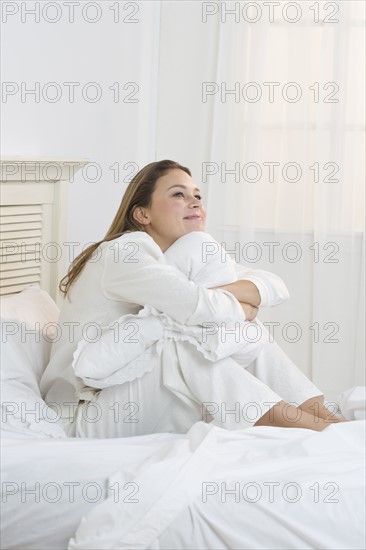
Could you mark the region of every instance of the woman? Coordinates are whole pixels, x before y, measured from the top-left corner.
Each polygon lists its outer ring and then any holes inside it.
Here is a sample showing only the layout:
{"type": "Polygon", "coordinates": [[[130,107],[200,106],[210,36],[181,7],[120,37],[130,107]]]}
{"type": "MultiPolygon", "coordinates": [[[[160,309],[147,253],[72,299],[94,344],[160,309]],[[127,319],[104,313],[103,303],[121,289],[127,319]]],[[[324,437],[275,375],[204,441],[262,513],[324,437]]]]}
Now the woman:
{"type": "MultiPolygon", "coordinates": [[[[75,259],[67,275],[59,285],[66,298],[59,319],[61,337],[53,343],[50,361],[41,380],[41,391],[45,400],[59,412],[68,435],[80,437],[115,437],[161,432],[186,432],[193,423],[202,420],[203,403],[182,400],[162,384],[162,371],[159,366],[127,383],[99,390],[85,386],[81,379],[76,377],[72,367],[72,359],[79,340],[96,338],[95,327],[105,327],[123,314],[135,314],[147,303],[185,325],[201,325],[205,320],[220,323],[228,319],[254,320],[260,305],[272,305],[286,299],[287,291],[281,280],[272,274],[258,270],[231,284],[210,290],[178,277],[175,268],[164,263],[163,254],[178,238],[192,231],[204,231],[206,214],[200,193],[188,169],[172,161],[166,160],[148,164],[133,178],[126,191],[112,225],[103,240],[90,246],[75,259]]],[[[304,376],[276,345],[272,344],[263,351],[247,372],[233,361],[228,367],[220,362],[207,364],[214,376],[217,372],[228,395],[242,391],[260,405],[260,414],[249,425],[307,428],[322,431],[332,422],[343,421],[323,406],[324,397],[314,384],[304,376]]],[[[248,421],[239,417],[236,428],[248,427],[248,421]]],[[[169,342],[171,359],[175,343],[169,342]]],[[[191,357],[194,362],[194,350],[190,349],[191,357]]],[[[199,385],[199,372],[195,381],[199,385]]]]}

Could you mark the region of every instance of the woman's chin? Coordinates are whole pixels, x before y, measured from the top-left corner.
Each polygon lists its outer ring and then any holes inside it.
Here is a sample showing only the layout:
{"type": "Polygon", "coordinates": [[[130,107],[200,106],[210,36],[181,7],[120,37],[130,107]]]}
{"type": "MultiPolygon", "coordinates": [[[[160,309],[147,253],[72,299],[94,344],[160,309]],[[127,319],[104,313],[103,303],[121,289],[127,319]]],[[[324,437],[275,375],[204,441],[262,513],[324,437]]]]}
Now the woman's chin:
{"type": "Polygon", "coordinates": [[[186,230],[187,234],[188,232],[197,231],[204,231],[204,225],[201,220],[185,219],[187,220],[184,221],[189,222],[185,224],[185,225],[187,229],[186,230]]]}

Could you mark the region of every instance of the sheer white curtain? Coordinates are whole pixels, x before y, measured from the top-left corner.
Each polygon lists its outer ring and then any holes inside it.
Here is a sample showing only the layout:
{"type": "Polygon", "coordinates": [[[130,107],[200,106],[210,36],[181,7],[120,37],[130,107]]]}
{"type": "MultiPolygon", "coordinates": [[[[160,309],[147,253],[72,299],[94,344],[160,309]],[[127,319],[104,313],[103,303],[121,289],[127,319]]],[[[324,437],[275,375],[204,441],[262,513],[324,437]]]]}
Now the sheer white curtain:
{"type": "Polygon", "coordinates": [[[364,313],[364,140],[365,124],[364,101],[364,41],[365,3],[355,1],[327,2],[298,2],[301,12],[285,6],[288,2],[279,2],[271,23],[265,3],[222,2],[221,7],[227,11],[240,4],[240,19],[220,13],[216,81],[203,85],[204,101],[213,103],[213,127],[210,158],[202,164],[202,182],[207,184],[208,230],[242,263],[275,272],[283,278],[289,287],[291,298],[289,302],[271,310],[262,310],[260,317],[270,326],[276,340],[303,371],[314,380],[330,400],[349,387],[365,383],[363,341],[365,332],[364,313]]]}

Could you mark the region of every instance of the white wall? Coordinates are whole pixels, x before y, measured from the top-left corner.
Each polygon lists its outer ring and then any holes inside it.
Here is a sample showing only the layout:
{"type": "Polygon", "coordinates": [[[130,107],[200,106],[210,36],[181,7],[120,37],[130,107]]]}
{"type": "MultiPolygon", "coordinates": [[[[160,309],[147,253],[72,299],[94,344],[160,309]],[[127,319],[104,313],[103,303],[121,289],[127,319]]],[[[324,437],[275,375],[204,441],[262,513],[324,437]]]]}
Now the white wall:
{"type": "Polygon", "coordinates": [[[32,11],[37,2],[8,2],[19,7],[15,14],[10,7],[3,11],[2,108],[2,156],[27,156],[87,158],[99,167],[90,166],[77,175],[69,187],[68,241],[82,243],[74,252],[80,251],[83,244],[100,239],[108,229],[131,175],[148,162],[159,159],[171,158],[189,166],[200,186],[202,160],[209,158],[212,107],[201,102],[201,84],[203,80],[213,81],[216,70],[217,24],[202,24],[201,2],[130,2],[131,7],[120,1],[120,23],[114,23],[113,2],[100,2],[100,20],[93,24],[84,19],[97,19],[98,12],[92,8],[82,11],[90,2],[81,2],[74,12],[74,23],[70,22],[70,9],[59,1],[59,13],[51,9],[43,12],[41,3],[38,23],[32,11]],[[138,103],[125,103],[121,100],[134,88],[122,89],[125,82],[134,82],[140,87],[133,99],[138,98],[138,103]],[[94,88],[84,86],[95,81],[103,93],[98,102],[89,102],[83,97],[81,88],[93,98],[94,88]],[[121,101],[115,104],[113,91],[108,88],[116,82],[120,83],[121,101]],[[74,101],[70,100],[70,91],[65,82],[77,82],[74,101]],[[120,169],[119,182],[115,182],[115,172],[110,167],[117,163],[120,169]],[[36,88],[37,82],[40,90],[39,97],[24,92],[36,88]],[[51,102],[58,90],[62,92],[59,101],[51,102]],[[57,19],[57,14],[61,18],[53,24],[46,19],[57,19]],[[50,82],[56,83],[57,87],[47,87],[50,82]],[[11,94],[12,82],[17,89],[11,94]],[[139,21],[134,23],[122,19],[139,21]]]}
{"type": "Polygon", "coordinates": [[[201,180],[202,162],[209,158],[212,127],[212,104],[202,103],[201,90],[203,81],[215,80],[218,30],[218,21],[214,24],[206,24],[202,22],[202,2],[173,1],[175,2],[162,2],[161,15],[158,102],[157,145],[156,159],[171,158],[189,167],[196,182],[204,188],[201,180]]]}
{"type": "MultiPolygon", "coordinates": [[[[140,167],[155,159],[156,92],[159,37],[159,2],[144,2],[137,4],[139,10],[134,16],[131,9],[121,10],[119,22],[114,22],[113,2],[98,2],[101,12],[99,22],[91,23],[84,19],[97,19],[97,11],[89,8],[83,15],[82,9],[88,2],[80,2],[74,13],[74,23],[70,23],[70,13],[63,3],[58,1],[60,20],[52,24],[46,19],[56,19],[57,11],[40,12],[40,20],[36,23],[35,16],[24,11],[35,6],[36,2],[2,3],[3,14],[2,65],[3,92],[7,83],[16,83],[20,91],[12,95],[2,96],[1,156],[88,158],[98,164],[98,169],[92,167],[83,173],[78,173],[69,188],[68,241],[84,243],[102,238],[110,225],[127,184],[123,180],[135,168],[125,163],[135,163],[140,167]],[[98,102],[89,102],[83,98],[81,90],[89,82],[96,82],[103,94],[98,102]],[[20,90],[35,88],[37,81],[41,90],[39,98],[29,95],[22,98],[20,90]],[[81,85],[75,88],[75,101],[71,102],[66,82],[77,82],[81,85]],[[120,83],[120,102],[115,102],[114,92],[108,88],[116,82],[120,83]],[[18,5],[19,12],[6,16],[4,4],[18,5]],[[55,82],[62,95],[57,102],[50,102],[58,88],[45,86],[50,82],[55,82]],[[120,181],[114,182],[114,171],[108,168],[116,163],[120,165],[120,181]],[[134,91],[136,84],[140,89],[131,99],[138,99],[138,103],[126,103],[128,94],[134,91]],[[137,83],[124,90],[123,86],[128,82],[137,83]],[[137,24],[123,19],[137,19],[137,24]]],[[[83,90],[92,98],[95,88],[90,87],[83,90]]]]}

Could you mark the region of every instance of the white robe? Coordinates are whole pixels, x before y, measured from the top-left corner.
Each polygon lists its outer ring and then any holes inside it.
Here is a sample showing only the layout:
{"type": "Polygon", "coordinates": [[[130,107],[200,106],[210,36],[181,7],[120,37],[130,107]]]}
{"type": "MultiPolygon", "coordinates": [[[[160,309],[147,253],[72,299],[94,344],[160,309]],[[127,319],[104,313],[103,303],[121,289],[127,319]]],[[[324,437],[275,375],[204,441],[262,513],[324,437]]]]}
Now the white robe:
{"type": "MultiPolygon", "coordinates": [[[[73,367],[76,374],[88,385],[99,389],[131,381],[155,368],[149,348],[156,343],[156,351],[160,354],[167,339],[172,338],[181,346],[183,342],[191,342],[209,361],[216,361],[230,356],[241,365],[245,367],[254,361],[260,352],[266,333],[264,326],[258,322],[245,321],[242,323],[229,321],[221,324],[207,322],[200,326],[188,327],[174,320],[147,304],[137,315],[125,315],[114,321],[111,328],[106,330],[97,343],[81,340],[74,354],[73,367]],[[130,339],[126,336],[130,331],[130,339]]],[[[238,280],[234,263],[222,247],[207,232],[195,231],[184,235],[173,243],[164,254],[166,261],[178,269],[183,279],[192,281],[207,288],[228,284],[238,280]],[[204,251],[208,248],[216,252],[207,256],[204,251]]],[[[175,372],[175,376],[181,378],[180,373],[175,372]]]]}
{"type": "MultiPolygon", "coordinates": [[[[213,419],[220,425],[229,429],[241,428],[253,425],[269,408],[282,399],[301,402],[321,393],[268,337],[255,361],[246,370],[229,356],[210,359],[190,339],[197,330],[202,331],[203,323],[245,323],[245,317],[241,306],[230,293],[222,290],[210,290],[191,281],[186,281],[175,267],[168,264],[164,255],[153,239],[143,232],[132,232],[102,245],[92,262],[88,263],[70,293],[71,303],[66,300],[60,316],[60,326],[74,326],[73,338],[63,336],[54,344],[50,362],[41,381],[41,388],[46,401],[56,403],[60,407],[69,435],[96,437],[115,437],[164,431],[186,432],[195,421],[213,419]],[[130,381],[113,384],[101,389],[86,385],[74,370],[72,364],[79,347],[99,353],[111,323],[129,313],[137,322],[139,312],[141,322],[155,318],[155,331],[164,333],[147,346],[137,338],[137,343],[123,341],[109,347],[103,361],[99,360],[98,365],[102,373],[106,365],[126,352],[132,356],[142,343],[149,352],[142,357],[140,352],[129,363],[130,381]]],[[[287,289],[279,277],[267,272],[247,269],[235,264],[238,277],[252,281],[260,291],[262,305],[269,306],[280,303],[288,297],[287,289]]]]}

